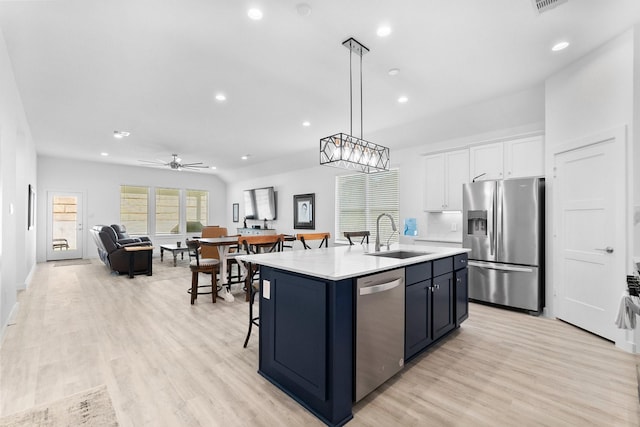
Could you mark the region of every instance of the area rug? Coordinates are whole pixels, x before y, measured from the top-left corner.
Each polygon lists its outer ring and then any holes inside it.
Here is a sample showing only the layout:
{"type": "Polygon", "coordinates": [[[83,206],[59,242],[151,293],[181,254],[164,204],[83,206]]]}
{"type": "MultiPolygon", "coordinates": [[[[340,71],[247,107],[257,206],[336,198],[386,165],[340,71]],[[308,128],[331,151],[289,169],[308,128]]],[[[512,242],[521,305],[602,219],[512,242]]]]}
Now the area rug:
{"type": "Polygon", "coordinates": [[[55,262],[54,267],[58,267],[76,265],[80,265],[91,264],[91,260],[89,259],[72,259],[74,260],[69,260],[59,261],[55,262]]]}
{"type": "Polygon", "coordinates": [[[48,427],[71,426],[118,426],[116,415],[106,387],[103,385],[50,403],[39,406],[23,412],[0,418],[0,427],[18,427],[35,426],[48,427]]]}

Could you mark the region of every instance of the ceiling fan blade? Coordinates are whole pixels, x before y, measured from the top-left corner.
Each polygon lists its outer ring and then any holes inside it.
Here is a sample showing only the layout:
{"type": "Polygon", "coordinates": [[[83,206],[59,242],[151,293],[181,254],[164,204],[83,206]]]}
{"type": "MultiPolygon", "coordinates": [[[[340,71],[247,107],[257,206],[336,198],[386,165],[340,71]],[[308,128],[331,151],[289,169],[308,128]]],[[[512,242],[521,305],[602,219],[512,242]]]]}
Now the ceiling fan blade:
{"type": "Polygon", "coordinates": [[[144,163],[160,165],[168,165],[168,163],[160,161],[154,161],[142,160],[138,160],[139,162],[144,163]]]}
{"type": "Polygon", "coordinates": [[[195,170],[203,169],[207,169],[209,167],[205,166],[196,166],[182,165],[182,169],[195,170]]]}
{"type": "Polygon", "coordinates": [[[203,165],[203,162],[196,162],[194,163],[184,163],[181,165],[185,166],[188,166],[203,165]]]}

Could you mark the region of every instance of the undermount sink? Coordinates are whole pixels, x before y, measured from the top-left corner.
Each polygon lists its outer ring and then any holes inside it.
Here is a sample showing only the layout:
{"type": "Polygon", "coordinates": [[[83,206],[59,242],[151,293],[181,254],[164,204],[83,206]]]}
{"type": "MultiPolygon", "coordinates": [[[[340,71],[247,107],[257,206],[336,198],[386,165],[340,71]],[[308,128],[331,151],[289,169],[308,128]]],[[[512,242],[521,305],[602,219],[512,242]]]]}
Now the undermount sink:
{"type": "Polygon", "coordinates": [[[383,257],[394,258],[399,259],[403,259],[433,254],[435,252],[424,252],[410,251],[398,250],[396,251],[386,251],[382,252],[368,253],[367,255],[383,257]]]}

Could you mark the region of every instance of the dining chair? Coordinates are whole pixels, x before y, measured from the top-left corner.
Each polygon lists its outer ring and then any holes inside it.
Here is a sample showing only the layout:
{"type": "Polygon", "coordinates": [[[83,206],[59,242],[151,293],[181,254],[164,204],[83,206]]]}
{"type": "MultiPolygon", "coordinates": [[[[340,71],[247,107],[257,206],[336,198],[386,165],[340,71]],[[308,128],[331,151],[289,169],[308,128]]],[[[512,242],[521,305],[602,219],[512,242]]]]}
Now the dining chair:
{"type": "Polygon", "coordinates": [[[360,244],[364,244],[365,240],[367,244],[369,244],[369,240],[370,232],[368,231],[353,231],[351,232],[344,232],[344,236],[348,239],[350,245],[354,245],[354,244],[351,238],[354,237],[360,237],[362,238],[360,244]]]}
{"type": "MultiPolygon", "coordinates": [[[[233,237],[228,235],[227,227],[213,226],[207,226],[202,228],[202,238],[233,237]]],[[[228,284],[237,283],[240,278],[240,273],[239,269],[236,269],[236,274],[233,274],[233,265],[237,263],[233,257],[228,257],[225,262],[227,263],[227,270],[228,274],[227,281],[228,284]],[[234,278],[237,280],[232,280],[234,278]]],[[[220,258],[218,249],[214,246],[203,245],[201,250],[202,252],[202,256],[206,258],[219,259],[220,258]]],[[[239,245],[229,248],[229,254],[232,254],[239,249],[239,245]]]]}
{"type": "Polygon", "coordinates": [[[330,232],[324,232],[322,233],[301,233],[297,234],[297,238],[301,241],[305,249],[312,249],[307,243],[309,241],[316,240],[320,240],[319,248],[323,247],[328,247],[328,241],[330,237],[330,232]]]}
{"type": "MultiPolygon", "coordinates": [[[[211,226],[205,226],[202,230],[202,238],[216,238],[223,237],[227,236],[227,227],[211,226]]],[[[219,254],[217,248],[213,246],[203,246],[201,249],[201,254],[204,258],[219,259],[219,254]]]]}
{"type": "MultiPolygon", "coordinates": [[[[283,240],[283,234],[277,235],[269,235],[241,236],[240,239],[243,249],[247,254],[268,253],[281,251],[283,240]]],[[[248,330],[243,347],[246,348],[254,325],[259,327],[259,316],[254,316],[253,309],[253,304],[255,300],[255,296],[259,291],[259,265],[254,263],[248,263],[247,268],[247,275],[245,281],[245,288],[248,294],[249,308],[249,325],[248,330]]]]}
{"type": "Polygon", "coordinates": [[[191,287],[188,291],[191,295],[191,304],[193,305],[199,294],[212,294],[212,302],[216,304],[217,286],[217,276],[219,268],[219,260],[210,258],[202,258],[200,253],[201,251],[201,245],[199,241],[186,239],[190,261],[189,267],[192,273],[192,283],[191,287]],[[199,273],[211,274],[211,285],[198,285],[198,281],[199,273]],[[203,292],[198,289],[203,288],[209,288],[210,286],[212,292],[203,292]]]}

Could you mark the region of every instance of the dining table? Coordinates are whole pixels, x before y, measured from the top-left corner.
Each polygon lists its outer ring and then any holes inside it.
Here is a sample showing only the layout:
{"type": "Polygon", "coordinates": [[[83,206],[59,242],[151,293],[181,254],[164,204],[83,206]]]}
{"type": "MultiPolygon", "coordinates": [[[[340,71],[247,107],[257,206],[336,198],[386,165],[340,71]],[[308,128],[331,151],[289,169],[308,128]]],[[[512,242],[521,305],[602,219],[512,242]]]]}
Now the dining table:
{"type": "Polygon", "coordinates": [[[225,236],[227,237],[204,238],[196,238],[202,244],[200,245],[213,246],[217,247],[220,263],[220,282],[223,290],[218,295],[227,301],[233,301],[234,299],[228,288],[228,280],[227,263],[226,261],[228,257],[230,246],[238,246],[238,236],[225,236]]]}

